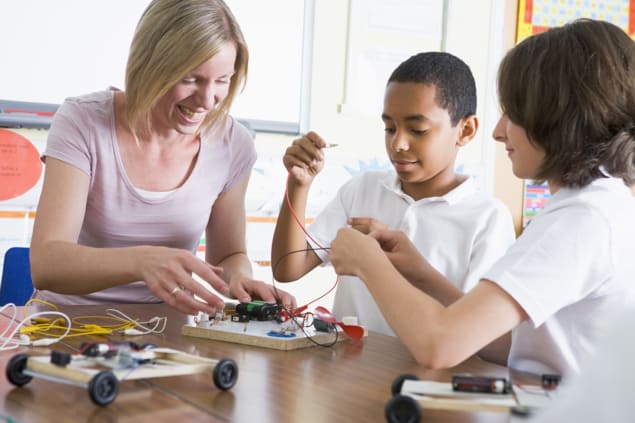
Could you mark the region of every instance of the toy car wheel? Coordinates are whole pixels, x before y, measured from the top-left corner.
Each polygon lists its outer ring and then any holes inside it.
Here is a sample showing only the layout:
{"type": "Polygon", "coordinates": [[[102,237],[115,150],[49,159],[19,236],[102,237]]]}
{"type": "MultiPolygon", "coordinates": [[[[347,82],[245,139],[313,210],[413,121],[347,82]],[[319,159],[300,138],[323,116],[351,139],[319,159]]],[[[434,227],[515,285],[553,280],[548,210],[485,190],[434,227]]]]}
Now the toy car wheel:
{"type": "Polygon", "coordinates": [[[401,393],[401,391],[403,384],[405,380],[419,380],[419,376],[412,374],[402,374],[396,378],[393,382],[391,386],[391,393],[393,396],[401,393]]]}
{"type": "Polygon", "coordinates": [[[216,387],[222,390],[227,390],[234,386],[237,380],[238,376],[238,368],[236,362],[230,359],[223,359],[218,362],[214,368],[213,373],[213,379],[216,387]]]}
{"type": "Polygon", "coordinates": [[[119,381],[111,371],[101,371],[93,376],[88,385],[88,390],[90,397],[95,404],[102,406],[107,405],[114,401],[118,393],[119,381]]]}
{"type": "Polygon", "coordinates": [[[24,374],[27,364],[28,356],[27,354],[17,354],[11,358],[7,364],[6,369],[6,376],[10,383],[16,386],[22,386],[28,383],[32,380],[32,376],[24,374]]]}
{"type": "Polygon", "coordinates": [[[385,406],[385,414],[386,420],[390,423],[418,423],[421,419],[421,408],[418,402],[411,397],[399,394],[392,397],[385,406]]]}

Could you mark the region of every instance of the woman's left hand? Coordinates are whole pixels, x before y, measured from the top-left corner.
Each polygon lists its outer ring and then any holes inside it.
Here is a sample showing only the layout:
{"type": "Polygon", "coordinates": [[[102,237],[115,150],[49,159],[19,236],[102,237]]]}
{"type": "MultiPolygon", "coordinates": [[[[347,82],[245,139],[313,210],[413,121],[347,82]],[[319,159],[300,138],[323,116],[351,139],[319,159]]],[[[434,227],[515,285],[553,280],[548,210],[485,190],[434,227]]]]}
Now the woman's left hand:
{"type": "Polygon", "coordinates": [[[295,297],[282,289],[276,288],[274,289],[273,285],[269,284],[240,275],[232,278],[229,284],[229,295],[241,302],[249,302],[256,298],[271,303],[278,303],[283,305],[288,309],[295,309],[297,306],[295,297]]]}

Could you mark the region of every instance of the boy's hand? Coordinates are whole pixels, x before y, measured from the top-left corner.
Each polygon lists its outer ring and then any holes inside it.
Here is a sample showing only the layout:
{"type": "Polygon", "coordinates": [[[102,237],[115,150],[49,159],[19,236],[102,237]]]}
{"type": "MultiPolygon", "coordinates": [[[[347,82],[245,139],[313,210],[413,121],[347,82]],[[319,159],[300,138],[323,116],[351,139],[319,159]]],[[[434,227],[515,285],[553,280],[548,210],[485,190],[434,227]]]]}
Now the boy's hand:
{"type": "Polygon", "coordinates": [[[329,258],[335,270],[338,275],[351,275],[361,277],[369,263],[376,263],[384,255],[377,241],[371,237],[351,228],[340,228],[336,237],[332,242],[329,258]]]}
{"type": "Polygon", "coordinates": [[[324,165],[324,154],[322,150],[327,144],[325,140],[316,133],[312,131],[302,137],[295,140],[287,149],[283,158],[284,167],[289,171],[296,183],[300,185],[309,185],[317,174],[321,171],[324,165]]]}
{"type": "Polygon", "coordinates": [[[369,235],[378,241],[382,249],[393,265],[406,279],[413,281],[421,277],[426,267],[427,262],[404,232],[397,230],[378,230],[370,233],[369,235]]]}
{"type": "Polygon", "coordinates": [[[347,223],[353,228],[364,234],[368,234],[375,231],[384,230],[388,230],[389,228],[387,225],[375,219],[366,217],[353,217],[349,218],[347,223]]]}

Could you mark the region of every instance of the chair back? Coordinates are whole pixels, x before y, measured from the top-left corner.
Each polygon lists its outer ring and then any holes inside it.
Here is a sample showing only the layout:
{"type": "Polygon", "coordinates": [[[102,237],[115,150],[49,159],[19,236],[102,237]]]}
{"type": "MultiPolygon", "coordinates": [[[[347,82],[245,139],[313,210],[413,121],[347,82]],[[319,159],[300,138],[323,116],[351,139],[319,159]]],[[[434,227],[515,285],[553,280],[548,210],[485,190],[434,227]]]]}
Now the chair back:
{"type": "Polygon", "coordinates": [[[34,289],[31,277],[29,255],[29,247],[11,247],[5,252],[3,267],[1,284],[0,285],[0,306],[4,305],[8,303],[13,303],[17,306],[23,306],[32,296],[34,289]]]}

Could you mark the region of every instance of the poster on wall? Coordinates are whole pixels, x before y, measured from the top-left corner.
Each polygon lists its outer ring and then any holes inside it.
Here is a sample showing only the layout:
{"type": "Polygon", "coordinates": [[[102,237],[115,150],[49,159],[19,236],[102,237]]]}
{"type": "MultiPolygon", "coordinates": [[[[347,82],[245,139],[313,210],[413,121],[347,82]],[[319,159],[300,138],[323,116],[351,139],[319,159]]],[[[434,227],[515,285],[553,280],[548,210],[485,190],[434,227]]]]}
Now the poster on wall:
{"type": "Polygon", "coordinates": [[[35,145],[28,139],[24,136],[11,130],[0,128],[0,182],[0,202],[16,201],[30,203],[34,202],[27,199],[17,200],[29,192],[39,181],[42,174],[42,163],[40,159],[40,153],[35,145]]]}
{"type": "Polygon", "coordinates": [[[39,157],[44,149],[47,131],[36,129],[0,128],[0,270],[5,251],[12,246],[27,246],[30,242],[35,212],[43,179],[43,165],[39,157]]]}
{"type": "Polygon", "coordinates": [[[635,40],[635,0],[519,0],[518,7],[517,36],[517,43],[531,35],[546,31],[550,28],[560,26],[578,18],[591,18],[611,22],[624,29],[635,40]]]}
{"type": "Polygon", "coordinates": [[[547,183],[540,184],[530,181],[526,181],[524,188],[522,225],[523,229],[527,226],[538,212],[544,208],[550,196],[550,192],[547,183]]]}

